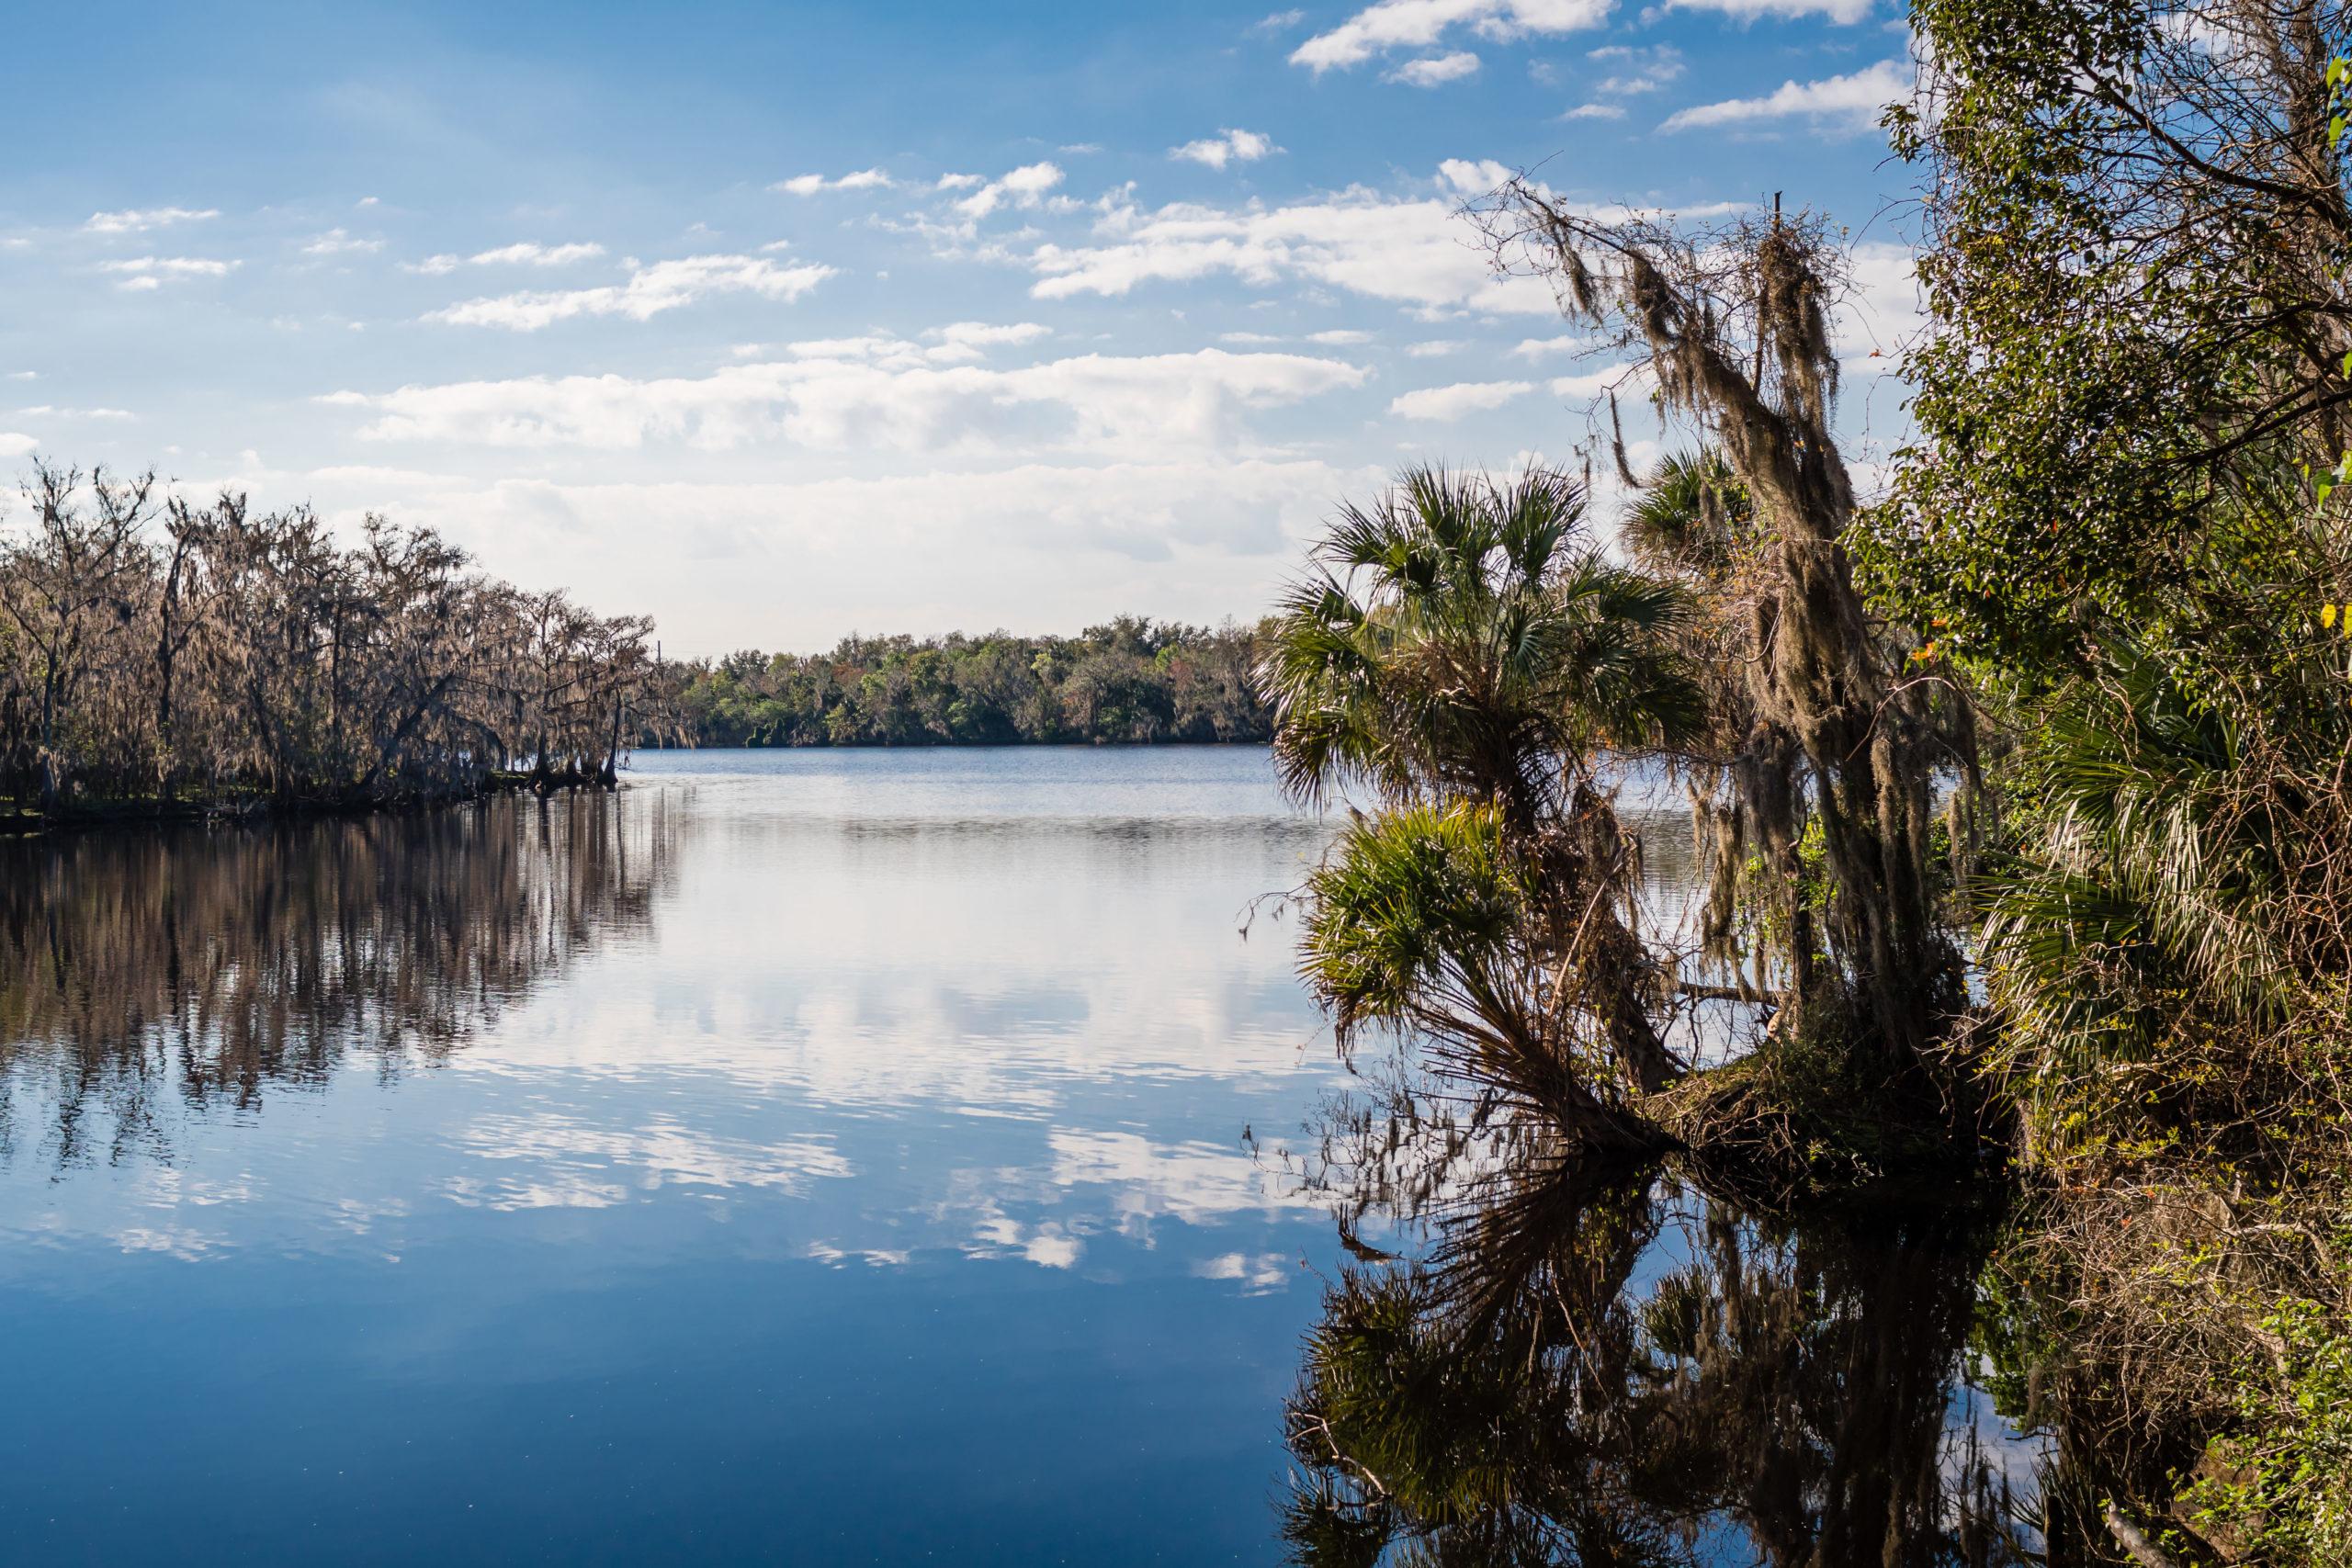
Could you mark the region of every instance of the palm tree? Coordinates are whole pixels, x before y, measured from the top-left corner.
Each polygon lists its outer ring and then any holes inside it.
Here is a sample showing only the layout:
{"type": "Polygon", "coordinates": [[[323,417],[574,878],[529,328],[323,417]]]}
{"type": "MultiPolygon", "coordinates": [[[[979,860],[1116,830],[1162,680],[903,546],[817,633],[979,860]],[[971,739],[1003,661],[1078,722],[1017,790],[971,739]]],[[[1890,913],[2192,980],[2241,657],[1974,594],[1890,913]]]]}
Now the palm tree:
{"type": "Polygon", "coordinates": [[[1669,454],[1634,498],[1621,523],[1621,536],[1635,560],[1658,571],[1706,581],[1721,579],[1729,572],[1745,536],[1753,531],[1753,508],[1745,490],[1719,451],[1710,446],[1669,454]]]}
{"type": "Polygon", "coordinates": [[[1315,569],[1282,603],[1261,661],[1260,684],[1275,710],[1274,759],[1293,795],[1319,804],[1355,784],[1414,812],[1348,835],[1316,886],[1306,975],[1345,1025],[1359,1016],[1452,1037],[1465,1066],[1495,1060],[1494,1041],[1509,1041],[1519,1081],[1560,1083],[1538,1108],[1555,1111],[1591,1096],[1533,1068],[1525,1052],[1544,1052],[1579,1076],[1578,1016],[1596,1019],[1615,1071],[1634,1089],[1656,1090],[1681,1074],[1652,1021],[1661,973],[1625,922],[1633,863],[1601,775],[1607,760],[1673,744],[1698,729],[1704,705],[1668,635],[1685,611],[1681,592],[1657,577],[1606,560],[1586,525],[1582,486],[1562,475],[1534,470],[1510,484],[1426,468],[1410,470],[1373,507],[1348,506],[1314,551],[1315,569]],[[1499,928],[1449,928],[1458,910],[1409,891],[1424,880],[1452,889],[1493,883],[1482,917],[1509,905],[1499,928]],[[1351,966],[1345,953],[1410,952],[1410,964],[1351,966]]]}

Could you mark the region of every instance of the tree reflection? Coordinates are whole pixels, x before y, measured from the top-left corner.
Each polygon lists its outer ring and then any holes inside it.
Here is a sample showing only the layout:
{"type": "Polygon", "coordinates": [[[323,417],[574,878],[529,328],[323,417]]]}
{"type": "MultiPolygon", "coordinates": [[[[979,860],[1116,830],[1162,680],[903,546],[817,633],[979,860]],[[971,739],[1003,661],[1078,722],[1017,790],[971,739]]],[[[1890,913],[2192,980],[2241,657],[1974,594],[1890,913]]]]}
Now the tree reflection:
{"type": "Polygon", "coordinates": [[[40,1138],[61,1166],[164,1148],[169,1106],[257,1108],[266,1088],[318,1084],[356,1056],[390,1076],[411,1062],[439,1060],[587,946],[650,925],[654,891],[667,877],[673,832],[661,799],[583,795],[542,801],[510,797],[418,815],[330,819],[257,829],[106,832],[0,844],[0,1156],[13,1156],[27,1136],[40,1138]],[[20,1125],[28,1105],[40,1106],[36,1132],[20,1125]]]}
{"type": "Polygon", "coordinates": [[[1648,1175],[1603,1180],[1539,1158],[1474,1181],[1473,1201],[1454,1203],[1426,1258],[1349,1269],[1329,1292],[1288,1416],[1288,1443],[1304,1474],[1285,1514],[1285,1535],[1300,1562],[1555,1563],[1994,1564],[2040,1560],[2040,1540],[2007,1471],[2032,1452],[1977,1418],[1986,1402],[1961,1381],[1984,1226],[1961,1214],[1779,1219],[1753,1215],[1648,1175]]]}

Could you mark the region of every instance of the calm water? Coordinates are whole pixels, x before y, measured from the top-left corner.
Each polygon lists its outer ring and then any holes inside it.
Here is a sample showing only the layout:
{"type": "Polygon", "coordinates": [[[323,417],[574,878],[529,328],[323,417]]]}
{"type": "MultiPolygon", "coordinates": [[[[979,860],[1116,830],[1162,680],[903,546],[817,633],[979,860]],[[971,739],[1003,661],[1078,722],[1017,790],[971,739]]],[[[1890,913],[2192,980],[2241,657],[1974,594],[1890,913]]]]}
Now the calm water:
{"type": "MultiPolygon", "coordinates": [[[[35,1562],[1272,1562],[1283,1555],[1303,1347],[1352,1268],[1330,1210],[1273,1156],[1345,1079],[1292,972],[1288,925],[1248,917],[1253,898],[1295,885],[1329,830],[1279,800],[1260,750],[651,753],[616,798],[495,804],[424,818],[0,844],[0,1558],[35,1562]]],[[[1881,1358],[1910,1369],[1907,1418],[1928,1463],[1982,1429],[2007,1459],[2027,1451],[1950,1372],[1967,1359],[1950,1331],[1915,1329],[1910,1297],[1876,1310],[1881,1358]]],[[[1706,1256],[1709,1220],[1651,1193],[1672,1224],[1593,1210],[1633,1238],[1611,1292],[1636,1296],[1706,1256]]],[[[1871,1235],[1836,1253],[1917,1259],[1965,1323],[1965,1272],[1946,1239],[1871,1235]]],[[[1706,1562],[1754,1559],[1737,1504],[1696,1510],[1684,1543],[1706,1562]]],[[[1815,1271],[1789,1238],[1743,1231],[1758,1257],[1815,1271]]],[[[1883,1434],[1844,1445],[1842,1464],[1885,1469],[1883,1434]]],[[[1561,1236],[1599,1224],[1571,1204],[1561,1236]]]]}

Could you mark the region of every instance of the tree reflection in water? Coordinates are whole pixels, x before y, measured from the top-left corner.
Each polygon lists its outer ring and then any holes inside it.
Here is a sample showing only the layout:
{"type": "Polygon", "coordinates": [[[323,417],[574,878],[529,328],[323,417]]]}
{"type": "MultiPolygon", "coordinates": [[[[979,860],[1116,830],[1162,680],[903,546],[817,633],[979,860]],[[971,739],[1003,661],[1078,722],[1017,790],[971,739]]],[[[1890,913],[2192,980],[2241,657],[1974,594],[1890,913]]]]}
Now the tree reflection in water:
{"type": "Polygon", "coordinates": [[[443,1057],[588,945],[650,925],[654,893],[668,875],[674,831],[661,798],[582,795],[542,801],[510,797],[414,815],[327,819],[259,828],[97,832],[0,843],[0,1157],[15,1157],[30,1140],[62,1167],[166,1149],[165,1095],[189,1109],[256,1106],[267,1087],[317,1086],[352,1057],[367,1058],[381,1075],[443,1057]]]}
{"type": "Polygon", "coordinates": [[[1367,1247],[1328,1293],[1288,1414],[1288,1442],[1302,1472],[1283,1523],[1295,1560],[1306,1563],[1549,1563],[1995,1564],[2042,1560],[2033,1495],[2038,1449],[1996,1424],[1985,1398],[1966,1381],[1975,1277],[1990,1237],[1984,1215],[1758,1217],[1651,1173],[1600,1179],[1523,1155],[1479,1179],[1431,1227],[1436,1243],[1422,1258],[1380,1261],[1367,1247]]]}

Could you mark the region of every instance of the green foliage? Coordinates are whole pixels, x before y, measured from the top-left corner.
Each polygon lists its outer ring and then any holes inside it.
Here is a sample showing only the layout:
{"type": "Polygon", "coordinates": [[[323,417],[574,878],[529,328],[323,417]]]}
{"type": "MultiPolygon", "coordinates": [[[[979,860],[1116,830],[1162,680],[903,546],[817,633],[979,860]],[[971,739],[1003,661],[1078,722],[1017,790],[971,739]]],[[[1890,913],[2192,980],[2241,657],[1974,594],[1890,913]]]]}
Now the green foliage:
{"type": "Polygon", "coordinates": [[[1299,960],[1303,975],[1335,1013],[1343,1040],[1365,1023],[1408,1024],[1418,1020],[1436,992],[1456,995],[1490,1019],[1506,1019],[1518,998],[1513,957],[1528,917],[1526,872],[1508,852],[1498,814],[1490,808],[1416,807],[1394,811],[1353,824],[1307,881],[1308,915],[1299,960]]]}
{"type": "Polygon", "coordinates": [[[2290,1297],[2279,1300],[2258,1323],[2262,1335],[2278,1345],[2277,1375],[2250,1375],[2236,1390],[2241,1431],[2216,1443],[2209,1466],[2184,1495],[2203,1529],[2236,1542],[2256,1561],[2319,1564],[2337,1568],[2352,1563],[2352,1337],[2336,1315],[2316,1302],[2290,1297]]]}
{"type": "Polygon", "coordinates": [[[1669,581],[1608,562],[1586,528],[1582,489],[1563,476],[1534,472],[1506,487],[1475,476],[1410,469],[1376,506],[1346,508],[1315,552],[1318,570],[1291,590],[1272,626],[1261,667],[1261,683],[1276,707],[1276,761],[1292,790],[1313,799],[1351,780],[1398,799],[1464,798],[1500,805],[1518,826],[1532,825],[1558,783],[1562,760],[1580,768],[1603,746],[1634,750],[1688,736],[1702,716],[1699,691],[1662,636],[1687,613],[1682,593],[1669,581]]]}
{"type": "MultiPolygon", "coordinates": [[[[2334,464],[2344,451],[2342,351],[2310,323],[2342,320],[2341,244],[2351,232],[2333,136],[2301,104],[2338,100],[2342,76],[2325,52],[2330,28],[2217,6],[2158,7],[2138,0],[1920,0],[1914,23],[1934,62],[1932,112],[1905,108],[1892,118],[1897,149],[1923,171],[1930,243],[1920,263],[1936,329],[1908,359],[1920,443],[1904,454],[1894,502],[1866,521],[1855,544],[1874,595],[1997,687],[2033,690],[2086,671],[2110,626],[2161,643],[2218,581],[2290,579],[2271,552],[2313,492],[2298,475],[2334,464]]],[[[2200,631],[2230,626],[2229,616],[2206,615],[2200,631]]]]}
{"type": "Polygon", "coordinates": [[[1724,577],[1755,528],[1752,502],[1718,450],[1670,453],[1628,506],[1620,523],[1620,535],[1629,550],[1645,564],[1706,581],[1724,577]]]}
{"type": "Polygon", "coordinates": [[[828,653],[806,656],[741,651],[719,660],[663,667],[671,696],[645,727],[649,743],[760,746],[1263,741],[1271,732],[1270,715],[1250,683],[1258,634],[1232,624],[1215,629],[1123,616],[1075,637],[952,635],[943,638],[850,637],[828,653]]]}

